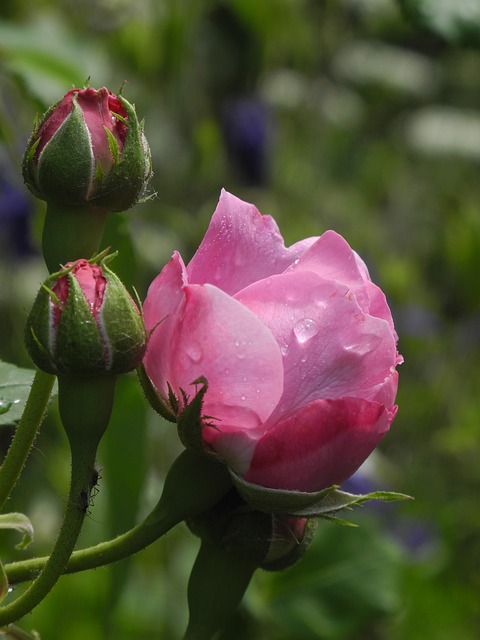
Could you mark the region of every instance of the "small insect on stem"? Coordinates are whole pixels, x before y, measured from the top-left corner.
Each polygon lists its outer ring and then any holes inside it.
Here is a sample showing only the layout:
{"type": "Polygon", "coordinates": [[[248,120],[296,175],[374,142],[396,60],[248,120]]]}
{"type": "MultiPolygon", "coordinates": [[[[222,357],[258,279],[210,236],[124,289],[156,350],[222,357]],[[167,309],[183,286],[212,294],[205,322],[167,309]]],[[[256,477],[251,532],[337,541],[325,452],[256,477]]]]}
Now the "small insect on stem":
{"type": "Polygon", "coordinates": [[[93,506],[93,500],[99,491],[98,485],[101,478],[100,471],[101,473],[101,468],[97,465],[95,465],[92,473],[90,481],[88,485],[88,491],[80,491],[79,502],[79,508],[85,513],[89,512],[89,507],[93,506]]]}

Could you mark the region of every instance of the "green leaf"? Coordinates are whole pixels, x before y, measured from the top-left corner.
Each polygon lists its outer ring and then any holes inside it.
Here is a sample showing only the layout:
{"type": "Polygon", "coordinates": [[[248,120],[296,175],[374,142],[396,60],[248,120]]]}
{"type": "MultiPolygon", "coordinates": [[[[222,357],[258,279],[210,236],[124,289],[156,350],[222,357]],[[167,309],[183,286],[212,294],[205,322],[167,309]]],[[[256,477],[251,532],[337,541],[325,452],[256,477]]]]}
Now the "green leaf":
{"type": "Polygon", "coordinates": [[[400,6],[407,17],[454,43],[479,45],[480,41],[480,4],[471,0],[398,0],[400,6]]]}
{"type": "Polygon", "coordinates": [[[32,370],[19,368],[11,364],[0,361],[0,426],[15,425],[19,420],[21,416],[28,397],[35,372],[32,370]]]}
{"type": "Polygon", "coordinates": [[[32,631],[32,633],[29,633],[17,626],[13,624],[9,624],[5,629],[0,629],[0,639],[11,640],[41,640],[40,636],[37,631],[32,631]]]}
{"type": "Polygon", "coordinates": [[[0,517],[0,529],[13,529],[23,534],[23,539],[15,548],[21,550],[28,546],[33,541],[34,533],[32,524],[28,517],[21,513],[11,512],[13,513],[1,514],[0,517]]]}

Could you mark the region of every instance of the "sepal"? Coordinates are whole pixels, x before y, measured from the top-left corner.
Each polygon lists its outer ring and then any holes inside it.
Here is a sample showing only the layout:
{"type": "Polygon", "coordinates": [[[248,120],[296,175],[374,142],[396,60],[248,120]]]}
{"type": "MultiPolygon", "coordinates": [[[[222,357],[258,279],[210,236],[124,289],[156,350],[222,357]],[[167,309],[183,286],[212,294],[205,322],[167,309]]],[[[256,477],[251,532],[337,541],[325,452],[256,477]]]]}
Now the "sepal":
{"type": "Polygon", "coordinates": [[[252,508],[269,513],[283,514],[295,517],[319,517],[331,519],[340,511],[362,505],[371,500],[378,500],[387,502],[413,499],[409,496],[399,493],[383,491],[378,491],[362,495],[351,494],[340,490],[335,485],[318,492],[304,492],[273,489],[250,483],[234,472],[230,470],[233,484],[243,498],[252,508]]]}
{"type": "MultiPolygon", "coordinates": [[[[180,400],[174,396],[170,400],[170,405],[184,406],[179,412],[177,418],[177,425],[179,437],[181,441],[186,448],[199,453],[211,453],[203,441],[202,430],[203,426],[215,426],[207,421],[211,418],[202,414],[203,404],[203,400],[208,388],[208,381],[202,376],[192,382],[196,390],[194,397],[190,400],[185,391],[181,389],[182,397],[180,400]],[[197,390],[197,386],[201,387],[197,390]]],[[[217,456],[212,451],[211,456],[217,456]]],[[[170,388],[170,394],[174,393],[170,388]]]]}
{"type": "Polygon", "coordinates": [[[248,563],[272,571],[284,569],[296,563],[303,556],[311,541],[317,525],[305,518],[296,518],[254,510],[247,505],[237,491],[233,488],[213,508],[187,520],[187,524],[192,532],[203,540],[211,542],[228,553],[244,559],[248,563]]]}
{"type": "Polygon", "coordinates": [[[106,259],[104,253],[91,260],[78,260],[48,277],[42,285],[27,320],[25,332],[26,347],[32,359],[41,370],[58,375],[114,375],[131,371],[141,362],[147,346],[147,334],[141,312],[120,280],[106,265],[106,259]]]}
{"type": "Polygon", "coordinates": [[[171,409],[170,404],[163,398],[146,373],[144,365],[140,364],[137,368],[137,374],[146,398],[152,408],[165,419],[170,422],[176,423],[177,419],[176,415],[171,409]]]}

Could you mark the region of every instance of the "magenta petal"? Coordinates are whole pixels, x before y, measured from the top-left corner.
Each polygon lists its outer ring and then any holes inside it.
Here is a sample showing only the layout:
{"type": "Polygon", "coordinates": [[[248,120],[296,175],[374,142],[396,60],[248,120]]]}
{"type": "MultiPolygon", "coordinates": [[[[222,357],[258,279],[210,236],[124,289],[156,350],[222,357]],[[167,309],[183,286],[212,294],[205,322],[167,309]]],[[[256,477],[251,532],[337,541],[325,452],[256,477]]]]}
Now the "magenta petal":
{"type": "Polygon", "coordinates": [[[325,280],[313,272],[292,270],[256,283],[238,293],[236,297],[265,323],[275,337],[283,354],[285,376],[283,396],[268,424],[280,420],[316,399],[348,397],[358,397],[372,401],[393,370],[397,357],[395,338],[391,332],[387,321],[364,314],[348,287],[338,282],[325,280]]]}
{"type": "Polygon", "coordinates": [[[223,430],[222,421],[242,427],[244,411],[253,412],[257,417],[255,426],[267,419],[280,398],[283,388],[283,371],[281,354],[272,335],[254,314],[216,287],[209,285],[189,285],[185,287],[186,303],[172,335],[172,351],[175,355],[172,364],[173,377],[170,381],[176,389],[183,388],[188,394],[193,391],[192,382],[200,376],[205,376],[209,385],[204,404],[204,412],[219,420],[218,429],[223,430]]]}
{"type": "Polygon", "coordinates": [[[185,266],[180,255],[176,252],[170,261],[150,285],[143,307],[144,322],[147,330],[152,331],[144,361],[144,365],[147,373],[154,384],[164,397],[168,392],[167,382],[172,378],[172,364],[175,358],[175,354],[172,350],[172,337],[175,332],[179,314],[185,303],[185,294],[183,290],[186,280],[185,266]]]}
{"type": "Polygon", "coordinates": [[[314,238],[301,241],[290,248],[285,248],[283,239],[273,218],[260,214],[257,208],[222,190],[220,199],[205,236],[199,248],[187,267],[190,283],[200,284],[211,283],[232,295],[252,283],[273,274],[281,273],[299,257],[315,240],[314,238]]]}
{"type": "Polygon", "coordinates": [[[307,271],[316,273],[323,278],[340,282],[350,289],[355,295],[358,302],[363,311],[387,321],[393,331],[393,323],[390,311],[383,293],[376,285],[371,282],[366,266],[359,256],[352,250],[344,238],[335,232],[330,230],[324,233],[300,258],[297,263],[292,265],[291,269],[295,271],[307,271]]]}
{"type": "Polygon", "coordinates": [[[112,114],[109,108],[109,91],[104,87],[97,90],[90,88],[85,89],[78,92],[77,101],[82,110],[84,119],[90,135],[95,162],[100,162],[103,171],[107,174],[113,165],[113,159],[109,144],[109,140],[105,131],[105,127],[111,132],[116,139],[121,153],[123,146],[123,142],[121,139],[112,119],[112,114]]]}
{"type": "Polygon", "coordinates": [[[249,470],[243,475],[247,481],[266,487],[311,492],[318,491],[333,485],[340,485],[357,470],[377,445],[388,430],[396,412],[396,408],[390,411],[380,404],[352,398],[345,398],[336,400],[317,400],[299,410],[296,414],[277,424],[258,441],[249,470]]]}

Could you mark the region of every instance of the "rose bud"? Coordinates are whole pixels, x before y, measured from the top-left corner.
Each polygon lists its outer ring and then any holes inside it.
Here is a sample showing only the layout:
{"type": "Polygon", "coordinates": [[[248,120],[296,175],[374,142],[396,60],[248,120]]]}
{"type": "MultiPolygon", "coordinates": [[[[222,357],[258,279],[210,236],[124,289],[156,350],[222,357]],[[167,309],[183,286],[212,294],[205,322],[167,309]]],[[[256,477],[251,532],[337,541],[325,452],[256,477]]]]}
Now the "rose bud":
{"type": "Polygon", "coordinates": [[[386,434],[396,414],[397,366],[402,360],[397,351],[397,337],[385,295],[370,279],[366,265],[341,236],[331,230],[287,248],[272,217],[261,215],[256,208],[223,191],[204,240],[187,267],[177,252],[150,286],[143,309],[146,327],[152,331],[143,367],[162,406],[182,424],[181,436],[185,446],[199,446],[221,458],[236,475],[249,483],[273,490],[313,493],[344,482],[362,464],[386,434]],[[196,419],[183,419],[200,396],[201,406],[196,419]],[[199,381],[206,381],[201,392],[197,393],[199,381]]]}
{"type": "Polygon", "coordinates": [[[99,265],[82,259],[69,264],[62,270],[48,277],[40,289],[28,318],[25,331],[27,351],[40,370],[59,375],[113,375],[130,371],[140,363],[146,349],[147,337],[141,313],[118,277],[103,263],[99,265]]]}
{"type": "Polygon", "coordinates": [[[70,206],[81,206],[87,204],[98,210],[123,211],[134,205],[142,194],[151,175],[151,163],[149,147],[133,106],[120,95],[115,95],[104,87],[97,90],[89,87],[84,89],[72,89],[60,101],[53,105],[35,125],[23,159],[23,174],[25,182],[34,195],[47,201],[70,206]]]}
{"type": "Polygon", "coordinates": [[[305,518],[296,518],[248,509],[237,491],[232,490],[211,509],[187,520],[187,525],[194,534],[203,539],[212,541],[226,551],[241,557],[258,567],[273,571],[287,568],[301,559],[311,542],[317,526],[317,521],[305,518]]]}

